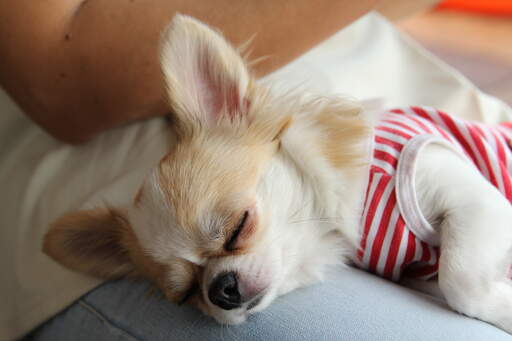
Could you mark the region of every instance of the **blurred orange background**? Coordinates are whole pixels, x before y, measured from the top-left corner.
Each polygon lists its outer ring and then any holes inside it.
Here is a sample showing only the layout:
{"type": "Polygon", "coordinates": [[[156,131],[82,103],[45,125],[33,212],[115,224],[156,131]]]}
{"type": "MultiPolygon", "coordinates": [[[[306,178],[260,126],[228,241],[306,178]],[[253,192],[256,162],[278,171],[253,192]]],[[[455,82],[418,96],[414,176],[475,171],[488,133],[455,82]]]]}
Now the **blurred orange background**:
{"type": "Polygon", "coordinates": [[[443,8],[458,9],[485,13],[496,14],[512,14],[512,0],[447,0],[442,2],[439,6],[439,8],[443,8]]]}

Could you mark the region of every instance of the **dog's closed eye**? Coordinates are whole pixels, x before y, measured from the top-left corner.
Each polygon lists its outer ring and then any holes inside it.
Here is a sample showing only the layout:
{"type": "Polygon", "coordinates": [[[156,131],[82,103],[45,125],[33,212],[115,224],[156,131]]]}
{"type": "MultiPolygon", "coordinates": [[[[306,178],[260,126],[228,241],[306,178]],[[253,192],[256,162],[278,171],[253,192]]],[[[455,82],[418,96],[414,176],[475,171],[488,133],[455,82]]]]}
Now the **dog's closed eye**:
{"type": "Polygon", "coordinates": [[[250,246],[254,244],[259,231],[258,224],[258,213],[255,206],[251,206],[246,209],[235,219],[232,220],[237,222],[232,225],[232,229],[223,247],[225,252],[234,252],[238,253],[247,251],[250,246]]]}
{"type": "Polygon", "coordinates": [[[247,209],[242,215],[235,229],[228,240],[227,241],[224,246],[225,251],[232,251],[236,249],[237,240],[240,234],[244,228],[248,220],[250,212],[247,209]]]}

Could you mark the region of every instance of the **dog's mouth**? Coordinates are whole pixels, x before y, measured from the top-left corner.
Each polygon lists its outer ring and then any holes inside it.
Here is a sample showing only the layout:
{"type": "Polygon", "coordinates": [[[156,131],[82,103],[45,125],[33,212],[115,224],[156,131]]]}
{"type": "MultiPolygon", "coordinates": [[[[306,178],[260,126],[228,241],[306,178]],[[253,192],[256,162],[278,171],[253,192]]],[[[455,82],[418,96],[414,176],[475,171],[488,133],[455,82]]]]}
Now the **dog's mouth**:
{"type": "Polygon", "coordinates": [[[262,294],[250,301],[244,304],[240,307],[236,309],[225,310],[223,309],[217,309],[211,312],[210,316],[211,316],[220,323],[227,324],[231,324],[236,325],[245,322],[249,315],[257,312],[265,296],[266,295],[262,294]]]}
{"type": "Polygon", "coordinates": [[[248,303],[246,310],[249,312],[253,309],[257,307],[261,302],[263,298],[264,294],[261,294],[248,303]]]}

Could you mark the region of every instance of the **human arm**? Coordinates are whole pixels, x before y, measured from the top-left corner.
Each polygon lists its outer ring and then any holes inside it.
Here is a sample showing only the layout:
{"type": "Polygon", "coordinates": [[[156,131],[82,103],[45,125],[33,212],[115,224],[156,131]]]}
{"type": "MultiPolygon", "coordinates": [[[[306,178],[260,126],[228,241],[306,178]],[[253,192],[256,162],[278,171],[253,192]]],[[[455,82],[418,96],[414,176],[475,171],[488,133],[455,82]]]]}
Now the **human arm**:
{"type": "Polygon", "coordinates": [[[20,0],[16,1],[0,0],[0,83],[32,119],[55,137],[74,144],[85,141],[102,131],[132,121],[164,114],[168,111],[158,61],[158,46],[160,33],[176,12],[188,14],[221,29],[229,40],[235,44],[240,44],[256,34],[252,44],[252,58],[266,56],[270,58],[256,66],[255,70],[260,76],[279,68],[371,9],[378,0],[290,0],[282,1],[264,0],[218,1],[162,0],[80,0],[66,1],[52,0],[42,1],[20,0]]]}

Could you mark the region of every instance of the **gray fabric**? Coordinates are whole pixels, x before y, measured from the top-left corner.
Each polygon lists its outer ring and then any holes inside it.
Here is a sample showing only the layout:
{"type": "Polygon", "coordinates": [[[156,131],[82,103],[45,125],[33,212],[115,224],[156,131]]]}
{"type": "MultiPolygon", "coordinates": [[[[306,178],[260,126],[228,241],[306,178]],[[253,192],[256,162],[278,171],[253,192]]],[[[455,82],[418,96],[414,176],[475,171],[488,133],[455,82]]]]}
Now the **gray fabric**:
{"type": "Polygon", "coordinates": [[[477,341],[512,340],[512,336],[486,323],[465,317],[453,312],[442,302],[374,276],[354,269],[331,270],[324,283],[296,291],[280,298],[266,310],[251,317],[246,323],[236,326],[221,326],[189,305],[180,307],[149,293],[152,287],[146,282],[132,282],[125,280],[106,283],[86,295],[66,310],[35,331],[31,337],[32,341],[85,340],[264,340],[453,340],[477,341]]]}

